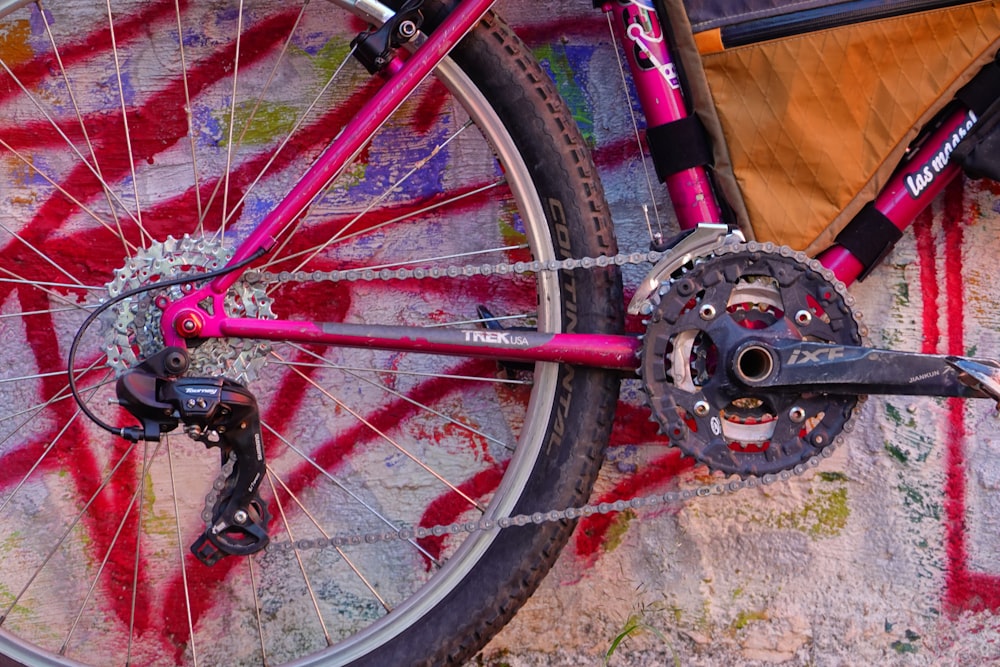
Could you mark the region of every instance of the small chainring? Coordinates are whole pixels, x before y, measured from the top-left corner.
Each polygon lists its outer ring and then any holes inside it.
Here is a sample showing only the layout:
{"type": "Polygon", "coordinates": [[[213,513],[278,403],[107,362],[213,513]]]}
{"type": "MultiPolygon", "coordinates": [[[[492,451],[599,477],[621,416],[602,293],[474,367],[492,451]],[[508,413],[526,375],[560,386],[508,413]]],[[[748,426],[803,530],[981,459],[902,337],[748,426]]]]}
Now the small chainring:
{"type": "Polygon", "coordinates": [[[851,420],[860,397],[813,392],[805,385],[798,394],[751,389],[740,383],[733,361],[735,352],[747,341],[770,342],[791,339],[849,345],[862,345],[863,328],[843,285],[817,262],[791,249],[753,243],[726,245],[691,263],[662,286],[648,322],[643,348],[640,372],[653,415],[673,445],[712,470],[747,477],[775,474],[801,466],[828,447],[851,420]]]}

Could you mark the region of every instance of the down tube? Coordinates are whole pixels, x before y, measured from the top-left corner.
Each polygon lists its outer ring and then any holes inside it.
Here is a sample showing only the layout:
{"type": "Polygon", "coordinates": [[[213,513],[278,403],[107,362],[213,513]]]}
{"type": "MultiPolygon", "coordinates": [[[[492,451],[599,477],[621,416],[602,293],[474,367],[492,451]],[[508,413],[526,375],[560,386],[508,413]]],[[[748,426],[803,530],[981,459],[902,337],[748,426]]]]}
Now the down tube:
{"type": "MultiPolygon", "coordinates": [[[[604,3],[602,8],[608,15],[618,40],[625,52],[641,107],[647,122],[647,137],[650,130],[666,127],[690,116],[682,88],[680,76],[670,51],[667,35],[651,3],[647,6],[631,0],[619,0],[604,3]]],[[[661,174],[681,229],[691,229],[702,223],[720,223],[724,221],[708,173],[703,166],[695,166],[672,173],[661,174]]]]}
{"type": "MultiPolygon", "coordinates": [[[[974,112],[960,107],[954,111],[905,158],[897,168],[889,182],[873,202],[873,207],[901,232],[906,230],[922,210],[928,206],[961,171],[960,167],[950,160],[954,148],[972,129],[978,120],[974,112]]],[[[819,256],[820,262],[834,273],[840,281],[849,285],[861,277],[868,268],[847,249],[839,245],[834,245],[819,256]]]]}

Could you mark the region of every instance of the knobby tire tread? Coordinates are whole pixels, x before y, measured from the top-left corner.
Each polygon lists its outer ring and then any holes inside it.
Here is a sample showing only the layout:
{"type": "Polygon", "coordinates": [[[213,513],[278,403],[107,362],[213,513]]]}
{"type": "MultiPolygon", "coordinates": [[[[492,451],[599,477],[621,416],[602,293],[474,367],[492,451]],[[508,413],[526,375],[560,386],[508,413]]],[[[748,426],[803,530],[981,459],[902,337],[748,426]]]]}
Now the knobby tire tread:
{"type": "MultiPolygon", "coordinates": [[[[591,257],[617,254],[617,244],[596,170],[571,115],[546,73],[503,20],[491,12],[451,55],[484,92],[512,135],[543,199],[556,197],[565,211],[568,248],[557,249],[559,256],[591,257]]],[[[361,665],[460,665],[476,654],[514,615],[538,587],[572,534],[577,522],[562,522],[505,529],[462,583],[438,607],[393,640],[354,664],[361,665]]],[[[565,429],[553,450],[536,462],[529,485],[513,513],[523,514],[585,504],[600,468],[618,400],[619,379],[614,373],[589,368],[562,368],[556,406],[567,400],[565,429]],[[567,399],[562,389],[567,384],[571,387],[567,399]]],[[[621,332],[624,318],[620,277],[616,269],[580,270],[561,276],[563,292],[575,294],[576,321],[581,332],[621,332]]],[[[432,28],[448,10],[443,2],[428,2],[425,26],[432,28]]]]}

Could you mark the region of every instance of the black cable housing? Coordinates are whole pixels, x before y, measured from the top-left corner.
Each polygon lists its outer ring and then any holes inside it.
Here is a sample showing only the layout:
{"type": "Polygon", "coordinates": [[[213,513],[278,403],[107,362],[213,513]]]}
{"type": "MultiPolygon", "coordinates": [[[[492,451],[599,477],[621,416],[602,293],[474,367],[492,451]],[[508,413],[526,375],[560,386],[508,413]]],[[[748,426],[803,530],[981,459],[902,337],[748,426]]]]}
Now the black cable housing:
{"type": "Polygon", "coordinates": [[[116,304],[131,297],[153,290],[166,288],[195,281],[203,283],[208,280],[240,270],[266,254],[270,249],[262,247],[249,257],[233,265],[202,274],[186,275],[132,289],[117,296],[104,303],[88,316],[75,334],[69,352],[67,363],[68,384],[74,399],[81,410],[91,421],[101,428],[115,435],[134,441],[141,439],[143,430],[141,427],[115,427],[105,422],[90,409],[78,390],[74,373],[75,358],[83,335],[100,315],[116,304]]]}

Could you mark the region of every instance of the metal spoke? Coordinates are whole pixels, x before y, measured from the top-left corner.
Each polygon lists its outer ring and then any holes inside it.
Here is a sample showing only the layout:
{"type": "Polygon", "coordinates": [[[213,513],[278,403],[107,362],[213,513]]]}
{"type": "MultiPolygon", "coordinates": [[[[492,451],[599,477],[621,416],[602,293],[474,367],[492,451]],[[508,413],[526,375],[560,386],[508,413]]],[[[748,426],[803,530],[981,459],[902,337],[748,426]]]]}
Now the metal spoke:
{"type": "MultiPolygon", "coordinates": [[[[515,448],[507,443],[477,429],[472,426],[443,413],[396,390],[392,389],[380,382],[363,377],[359,374],[342,368],[336,369],[360,381],[377,388],[395,397],[437,417],[472,434],[483,438],[509,451],[514,451],[515,448]]],[[[298,345],[292,345],[296,350],[319,359],[324,359],[321,355],[312,352],[298,345]]],[[[372,372],[378,371],[372,368],[372,372]]]]}
{"type": "Polygon", "coordinates": [[[434,328],[457,327],[479,324],[496,323],[503,321],[515,321],[537,319],[537,313],[522,313],[497,317],[479,318],[442,323],[434,323],[428,324],[423,328],[434,328]]]}
{"type": "Polygon", "coordinates": [[[124,247],[126,255],[130,256],[134,248],[126,239],[115,206],[112,192],[105,180],[101,171],[98,159],[84,121],[83,115],[79,107],[75,93],[65,68],[48,20],[47,13],[42,4],[41,0],[37,0],[39,14],[44,24],[46,33],[72,105],[92,161],[94,171],[101,185],[117,230],[118,235],[124,247]]]}
{"type": "Polygon", "coordinates": [[[479,382],[491,384],[516,385],[530,386],[534,383],[530,380],[518,380],[507,378],[460,375],[445,373],[446,374],[390,369],[378,369],[367,367],[358,367],[335,364],[327,361],[323,363],[312,363],[300,361],[292,361],[276,360],[272,363],[284,366],[295,366],[305,368],[325,368],[333,370],[344,370],[358,372],[369,372],[378,374],[443,379],[449,379],[472,382],[479,382]]]}
{"type": "MultiPolygon", "coordinates": [[[[402,526],[392,521],[373,506],[318,464],[313,458],[309,456],[267,423],[263,423],[263,427],[276,437],[289,449],[314,468],[338,488],[358,503],[385,525],[394,531],[398,531],[402,526]]],[[[435,558],[414,539],[406,540],[431,562],[440,565],[439,561],[435,558]]]]}
{"type": "Polygon", "coordinates": [[[134,220],[142,236],[151,243],[155,240],[145,229],[143,224],[134,157],[128,118],[119,52],[110,0],[106,0],[112,51],[115,67],[125,140],[126,149],[128,156],[136,210],[134,220]]]}
{"type": "MultiPolygon", "coordinates": [[[[67,147],[80,159],[82,163],[98,181],[106,192],[131,216],[121,200],[114,195],[110,187],[104,180],[99,171],[87,160],[52,117],[37,100],[36,96],[31,93],[4,61],[0,58],[0,67],[4,70],[26,97],[64,141],[67,147]]],[[[19,157],[23,162],[34,168],[34,164],[27,160],[5,142],[1,142],[3,146],[19,157]]],[[[59,187],[43,174],[40,174],[51,183],[59,187]]]]}
{"type": "MultiPolygon", "coordinates": [[[[319,532],[323,535],[324,539],[329,540],[331,536],[320,524],[316,518],[307,510],[303,504],[281,479],[277,477],[269,467],[268,472],[268,479],[274,489],[274,479],[278,482],[300,510],[310,521],[319,532]]],[[[387,612],[391,612],[392,608],[378,592],[357,566],[347,555],[340,546],[334,548],[352,571],[377,600],[387,612]]],[[[289,540],[293,539],[291,532],[289,532],[289,540]]],[[[285,512],[281,509],[283,518],[285,512]]],[[[277,492],[274,496],[277,500],[277,492]]],[[[286,521],[286,529],[288,528],[286,521]]]]}
{"type": "Polygon", "coordinates": [[[184,111],[188,126],[188,135],[191,154],[195,201],[196,199],[196,209],[199,222],[197,233],[203,233],[203,218],[204,214],[201,200],[200,181],[196,147],[196,137],[193,125],[192,104],[189,83],[186,53],[181,14],[180,0],[175,0],[175,10],[180,61],[185,103],[184,111]]]}
{"type": "Polygon", "coordinates": [[[137,511],[136,524],[135,557],[134,562],[129,622],[129,626],[126,665],[130,665],[134,639],[134,633],[140,564],[141,558],[141,541],[143,525],[143,510],[145,495],[145,481],[152,460],[159,448],[159,440],[153,454],[149,456],[149,442],[144,440],[143,455],[143,464],[138,482],[139,500],[137,511]]]}
{"type": "MultiPolygon", "coordinates": [[[[501,179],[491,184],[479,187],[469,192],[460,194],[448,199],[396,217],[381,223],[341,236],[340,242],[344,242],[379,229],[407,220],[421,216],[438,209],[454,204],[462,200],[484,193],[506,183],[505,179],[501,179]]],[[[259,268],[265,269],[275,264],[311,254],[321,247],[317,245],[288,255],[280,256],[280,250],[273,253],[274,258],[259,268]]],[[[380,268],[404,266],[429,261],[425,259],[423,260],[397,263],[380,268]]],[[[494,249],[502,251],[522,248],[527,246],[513,246],[509,248],[494,249]]]]}
{"type": "Polygon", "coordinates": [[[131,443],[125,452],[89,499],[82,509],[73,520],[67,529],[52,548],[21,590],[0,616],[0,626],[4,622],[49,562],[59,550],[65,541],[88,511],[91,505],[105,488],[134,449],[137,443],[131,443]]]}
{"type": "MultiPolygon", "coordinates": [[[[0,267],[0,272],[13,277],[11,278],[0,278],[0,284],[7,284],[27,286],[38,288],[55,288],[82,289],[87,291],[100,292],[106,291],[106,286],[89,286],[76,282],[71,284],[66,283],[35,281],[20,277],[4,267],[0,267]]],[[[57,293],[50,290],[42,290],[55,297],[66,299],[57,293]]],[[[78,304],[74,304],[77,308],[90,310],[97,306],[85,306],[78,304]]]]}
{"type": "Polygon", "coordinates": [[[68,271],[60,266],[46,254],[40,250],[6,225],[0,221],[0,229],[2,229],[40,258],[45,262],[67,277],[72,282],[74,287],[83,287],[83,284],[68,271]]]}
{"type": "Polygon", "coordinates": [[[255,616],[261,650],[261,664],[267,667],[268,663],[266,647],[261,616],[261,605],[257,589],[257,582],[254,570],[254,557],[247,557],[247,562],[249,570],[251,589],[253,591],[255,616]]]}
{"type": "Polygon", "coordinates": [[[186,551],[181,531],[178,504],[177,500],[178,496],[176,487],[172,456],[172,452],[168,434],[160,437],[165,443],[166,448],[174,512],[175,525],[179,555],[179,559],[184,595],[192,657],[194,667],[198,665],[191,600],[186,568],[186,551]]]}
{"type": "MultiPolygon", "coordinates": [[[[321,611],[318,601],[307,573],[300,553],[297,549],[294,554],[317,616],[328,646],[333,643],[321,611]]],[[[276,488],[270,469],[268,467],[266,476],[272,489],[272,494],[281,516],[285,530],[288,535],[290,540],[294,539],[292,529],[285,512],[276,488]]]]}
{"type": "MultiPolygon", "coordinates": [[[[60,441],[73,422],[82,414],[82,410],[77,409],[71,418],[67,421],[18,483],[0,505],[0,515],[3,511],[45,459],[60,441]]],[[[59,400],[69,399],[72,395],[67,393],[69,388],[67,384],[61,391],[62,396],[55,397],[41,405],[21,411],[15,415],[11,415],[2,419],[0,423],[19,415],[31,412],[31,416],[16,427],[13,431],[0,441],[3,444],[31,422],[33,417],[39,414],[45,409],[59,400]]],[[[90,391],[89,398],[91,398],[104,383],[99,383],[90,391]]]]}
{"type": "Polygon", "coordinates": [[[344,234],[373,209],[387,199],[389,195],[402,185],[431,161],[442,150],[474,124],[469,119],[446,139],[435,146],[430,153],[420,160],[407,172],[377,197],[372,200],[367,207],[360,212],[346,225],[329,239],[317,247],[314,252],[303,260],[294,271],[302,270],[304,266],[332,244],[341,240],[344,234]]]}
{"type": "MultiPolygon", "coordinates": [[[[270,151],[271,155],[258,174],[246,189],[243,195],[229,214],[224,216],[223,227],[228,223],[268,172],[282,150],[298,130],[337,77],[354,52],[354,48],[341,64],[286,135],[284,139],[275,150],[270,151]]],[[[255,104],[243,126],[240,135],[234,144],[237,149],[241,147],[248,132],[286,54],[310,0],[305,0],[270,73],[268,78],[256,100],[255,104]]],[[[209,208],[223,182],[218,180],[205,208],[209,208]]],[[[199,230],[204,222],[204,215],[199,208],[199,230]]]]}
{"type": "Polygon", "coordinates": [[[69,312],[75,312],[80,309],[86,309],[86,307],[80,306],[75,307],[57,308],[42,310],[16,312],[14,313],[0,314],[0,320],[7,319],[22,319],[31,316],[35,316],[59,314],[69,312]]]}
{"type": "Polygon", "coordinates": [[[244,7],[243,0],[239,0],[238,8],[237,27],[233,65],[231,98],[230,103],[230,118],[228,131],[226,165],[224,177],[222,215],[220,227],[220,235],[223,241],[225,240],[225,230],[228,213],[229,186],[231,177],[233,153],[233,138],[236,113],[238,81],[240,58],[240,53],[244,15],[244,7]]]}
{"type": "Polygon", "coordinates": [[[140,494],[142,487],[141,482],[132,495],[129,503],[125,510],[103,559],[99,566],[87,593],[59,651],[60,655],[65,655],[72,637],[82,618],[91,598],[116,546],[133,507],[140,494]]]}
{"type": "Polygon", "coordinates": [[[410,452],[394,439],[377,427],[355,410],[337,398],[307,375],[293,367],[293,371],[323,395],[350,414],[380,439],[390,445],[426,472],[481,512],[485,513],[485,508],[469,496],[458,487],[410,452]]]}
{"type": "MultiPolygon", "coordinates": [[[[30,413],[32,418],[44,410],[61,401],[72,398],[72,394],[68,392],[70,386],[66,385],[51,398],[40,404],[25,408],[13,413],[0,417],[0,424],[30,413]]],[[[85,387],[78,387],[79,393],[84,393],[92,390],[96,390],[109,384],[115,381],[113,378],[85,387]]],[[[0,445],[4,443],[14,435],[30,421],[30,418],[19,425],[9,434],[0,441],[0,445]]],[[[99,364],[95,364],[87,371],[91,370],[99,364]]]]}

